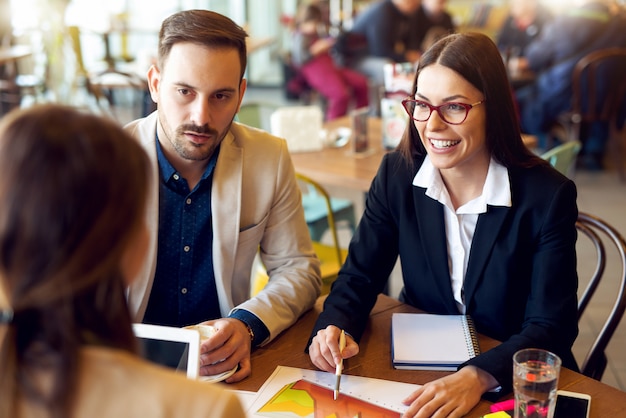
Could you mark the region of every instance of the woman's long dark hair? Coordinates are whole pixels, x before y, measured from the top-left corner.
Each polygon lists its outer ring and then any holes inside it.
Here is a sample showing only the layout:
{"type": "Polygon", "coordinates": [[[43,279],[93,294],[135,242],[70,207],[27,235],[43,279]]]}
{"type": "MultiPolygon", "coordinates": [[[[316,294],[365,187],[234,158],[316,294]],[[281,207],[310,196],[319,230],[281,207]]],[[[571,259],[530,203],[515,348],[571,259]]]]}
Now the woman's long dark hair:
{"type": "MultiPolygon", "coordinates": [[[[501,164],[509,168],[516,166],[530,166],[546,163],[534,155],[524,144],[521,137],[519,122],[506,70],[499,51],[494,43],[488,36],[478,33],[460,33],[446,36],[437,42],[422,55],[416,73],[412,91],[413,98],[417,90],[417,81],[422,70],[432,64],[439,64],[453,70],[482,92],[485,98],[486,116],[486,146],[491,156],[501,164]]],[[[426,153],[413,121],[409,119],[407,128],[397,148],[411,166],[415,157],[426,153]]]]}
{"type": "Polygon", "coordinates": [[[121,259],[141,224],[146,202],[149,160],[140,145],[114,122],[59,105],[43,105],[5,116],[0,126],[0,164],[3,174],[0,178],[0,288],[14,313],[13,321],[0,326],[0,417],[16,417],[20,400],[39,407],[53,417],[68,417],[70,413],[76,388],[81,346],[93,344],[136,352],[135,341],[125,297],[125,283],[121,269],[121,259]],[[50,385],[41,386],[42,375],[50,379],[50,385]]]}

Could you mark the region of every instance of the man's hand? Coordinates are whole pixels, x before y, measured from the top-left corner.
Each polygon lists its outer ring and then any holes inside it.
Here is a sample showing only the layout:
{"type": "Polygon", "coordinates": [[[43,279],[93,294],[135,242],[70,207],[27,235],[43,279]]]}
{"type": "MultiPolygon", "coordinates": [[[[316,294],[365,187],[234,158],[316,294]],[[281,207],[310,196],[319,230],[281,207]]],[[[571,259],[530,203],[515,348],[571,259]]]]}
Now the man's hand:
{"type": "Polygon", "coordinates": [[[200,375],[203,376],[219,374],[230,370],[238,365],[239,369],[232,376],[225,380],[226,383],[232,383],[237,382],[249,376],[251,372],[251,363],[250,359],[251,349],[251,341],[247,327],[242,321],[232,318],[221,318],[221,319],[203,322],[202,324],[211,325],[215,328],[216,332],[212,337],[201,344],[200,351],[200,375]]]}

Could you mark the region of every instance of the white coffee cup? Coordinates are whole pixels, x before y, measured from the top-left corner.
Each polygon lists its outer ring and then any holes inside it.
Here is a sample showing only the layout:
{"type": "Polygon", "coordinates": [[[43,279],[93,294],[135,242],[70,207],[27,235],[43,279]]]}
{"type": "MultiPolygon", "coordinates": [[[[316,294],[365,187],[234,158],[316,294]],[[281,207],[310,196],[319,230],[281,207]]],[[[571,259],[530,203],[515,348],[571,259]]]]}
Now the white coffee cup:
{"type": "Polygon", "coordinates": [[[192,325],[184,327],[186,329],[190,329],[198,331],[200,335],[201,342],[203,342],[209,339],[215,334],[217,330],[211,325],[202,324],[198,324],[196,325],[192,325]]]}

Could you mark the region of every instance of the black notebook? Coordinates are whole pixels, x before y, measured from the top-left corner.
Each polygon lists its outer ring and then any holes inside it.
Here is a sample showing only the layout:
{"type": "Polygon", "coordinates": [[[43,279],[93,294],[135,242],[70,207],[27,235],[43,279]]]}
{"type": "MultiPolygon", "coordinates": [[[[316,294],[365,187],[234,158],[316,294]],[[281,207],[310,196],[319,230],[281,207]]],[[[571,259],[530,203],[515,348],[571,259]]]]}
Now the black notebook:
{"type": "Polygon", "coordinates": [[[456,370],[459,365],[479,354],[480,350],[477,337],[473,323],[470,317],[465,315],[448,315],[405,313],[394,313],[392,317],[392,359],[394,368],[399,369],[430,370],[456,370]]]}

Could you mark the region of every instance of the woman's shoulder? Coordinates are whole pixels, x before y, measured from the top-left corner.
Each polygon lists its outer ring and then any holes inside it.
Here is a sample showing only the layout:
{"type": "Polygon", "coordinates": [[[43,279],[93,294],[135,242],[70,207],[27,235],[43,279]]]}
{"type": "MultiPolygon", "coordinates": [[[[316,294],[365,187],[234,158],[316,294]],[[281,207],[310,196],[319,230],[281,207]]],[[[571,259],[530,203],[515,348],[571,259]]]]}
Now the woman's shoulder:
{"type": "Polygon", "coordinates": [[[211,410],[211,416],[222,417],[243,417],[243,411],[235,394],[227,391],[218,386],[188,379],[185,375],[150,363],[130,353],[124,351],[97,347],[91,347],[82,349],[77,403],[77,416],[87,416],[92,415],[102,417],[135,416],[160,416],[167,412],[175,411],[170,416],[203,416],[211,410]],[[109,399],[106,405],[102,405],[102,399],[109,399]]]}
{"type": "Polygon", "coordinates": [[[519,167],[509,168],[509,175],[512,192],[515,195],[534,196],[541,199],[550,196],[552,197],[563,192],[572,193],[575,199],[576,193],[576,187],[574,182],[548,164],[539,164],[531,167],[519,167]]]}

